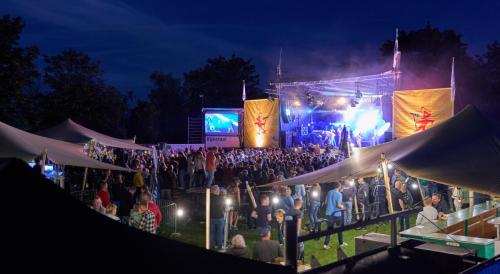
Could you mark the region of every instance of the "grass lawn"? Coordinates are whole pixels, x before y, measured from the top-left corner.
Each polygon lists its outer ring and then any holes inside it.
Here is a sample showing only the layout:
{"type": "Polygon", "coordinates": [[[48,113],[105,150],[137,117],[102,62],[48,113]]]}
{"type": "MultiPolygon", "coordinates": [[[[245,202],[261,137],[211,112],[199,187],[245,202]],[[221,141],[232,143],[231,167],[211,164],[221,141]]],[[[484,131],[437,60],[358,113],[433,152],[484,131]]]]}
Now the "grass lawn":
{"type": "MultiPolygon", "coordinates": [[[[337,249],[338,245],[337,234],[331,236],[330,249],[327,250],[323,249],[323,244],[324,238],[317,240],[310,240],[305,242],[305,264],[310,263],[311,254],[317,258],[321,265],[328,264],[337,261],[337,249]]],[[[205,247],[205,224],[200,224],[200,222],[190,221],[191,222],[178,224],[177,231],[182,235],[176,239],[183,242],[201,247],[205,247]]],[[[348,257],[355,255],[355,237],[372,232],[376,232],[389,235],[390,231],[389,223],[382,223],[378,225],[371,225],[362,230],[350,230],[343,233],[344,240],[348,245],[342,248],[348,257]]],[[[239,231],[229,233],[229,241],[234,234],[240,234],[244,236],[250,255],[252,254],[253,243],[259,238],[256,230],[248,230],[244,221],[239,223],[239,231]]],[[[174,229],[164,226],[160,227],[160,235],[169,238],[174,229]]],[[[415,223],[415,215],[412,215],[410,223],[412,227],[415,223]]],[[[273,229],[271,238],[276,239],[277,234],[274,228],[273,229]]],[[[306,225],[309,221],[307,217],[303,221],[306,225]]],[[[321,228],[326,230],[326,224],[321,228]]],[[[308,233],[303,230],[303,234],[308,233]]]]}

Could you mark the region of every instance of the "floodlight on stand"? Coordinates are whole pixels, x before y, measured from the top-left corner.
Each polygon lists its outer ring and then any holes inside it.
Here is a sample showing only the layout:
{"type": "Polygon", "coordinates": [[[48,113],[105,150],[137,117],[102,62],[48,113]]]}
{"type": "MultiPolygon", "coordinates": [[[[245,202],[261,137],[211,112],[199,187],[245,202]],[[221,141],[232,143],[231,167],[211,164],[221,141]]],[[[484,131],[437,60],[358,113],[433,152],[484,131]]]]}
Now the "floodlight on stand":
{"type": "Polygon", "coordinates": [[[272,203],[276,205],[279,203],[279,198],[276,196],[275,195],[272,199],[272,203]]]}
{"type": "Polygon", "coordinates": [[[392,169],[393,167],[394,166],[390,163],[388,164],[387,165],[388,169],[392,169]]]}
{"type": "Polygon", "coordinates": [[[231,206],[232,202],[233,201],[229,198],[226,198],[225,201],[226,206],[231,206]]]}
{"type": "Polygon", "coordinates": [[[414,189],[417,189],[418,187],[417,183],[414,183],[410,186],[414,189]]]}
{"type": "Polygon", "coordinates": [[[317,198],[319,194],[318,191],[313,191],[312,193],[312,197],[316,198],[316,196],[317,198]]]}
{"type": "Polygon", "coordinates": [[[348,182],[350,186],[354,186],[355,182],[354,179],[350,179],[352,180],[348,180],[350,181],[348,182]]]}
{"type": "Polygon", "coordinates": [[[182,208],[178,208],[180,209],[177,209],[176,213],[178,217],[182,217],[184,214],[184,210],[182,208]]]}
{"type": "Polygon", "coordinates": [[[382,173],[382,169],[381,168],[377,168],[377,171],[378,173],[382,173]]]}

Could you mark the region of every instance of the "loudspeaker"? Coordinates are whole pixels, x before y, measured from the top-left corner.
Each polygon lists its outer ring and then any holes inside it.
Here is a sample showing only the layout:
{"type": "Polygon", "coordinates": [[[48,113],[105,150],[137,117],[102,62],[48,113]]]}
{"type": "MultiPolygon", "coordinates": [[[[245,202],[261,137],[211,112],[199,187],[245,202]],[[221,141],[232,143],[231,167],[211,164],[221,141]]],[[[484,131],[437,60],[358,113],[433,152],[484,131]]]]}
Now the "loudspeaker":
{"type": "Polygon", "coordinates": [[[287,114],[286,116],[286,109],[282,107],[280,107],[281,111],[280,110],[281,117],[281,121],[286,124],[290,123],[290,118],[287,114]]]}

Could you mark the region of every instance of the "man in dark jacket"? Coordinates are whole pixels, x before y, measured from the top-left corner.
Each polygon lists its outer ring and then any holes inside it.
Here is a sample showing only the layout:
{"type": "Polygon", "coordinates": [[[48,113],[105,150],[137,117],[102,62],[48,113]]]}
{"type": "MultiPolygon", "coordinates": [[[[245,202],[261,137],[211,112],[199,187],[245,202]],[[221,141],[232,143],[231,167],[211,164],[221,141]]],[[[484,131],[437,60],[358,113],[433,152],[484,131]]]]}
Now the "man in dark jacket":
{"type": "Polygon", "coordinates": [[[224,222],[225,204],[224,199],[222,196],[218,185],[211,185],[210,210],[210,244],[211,248],[216,249],[222,249],[224,244],[224,222]]]}
{"type": "Polygon", "coordinates": [[[274,240],[270,240],[271,236],[271,231],[269,227],[264,227],[259,231],[259,235],[261,239],[255,243],[253,250],[253,259],[256,260],[268,263],[272,263],[274,259],[279,257],[283,257],[283,253],[281,249],[278,241],[274,240]]]}

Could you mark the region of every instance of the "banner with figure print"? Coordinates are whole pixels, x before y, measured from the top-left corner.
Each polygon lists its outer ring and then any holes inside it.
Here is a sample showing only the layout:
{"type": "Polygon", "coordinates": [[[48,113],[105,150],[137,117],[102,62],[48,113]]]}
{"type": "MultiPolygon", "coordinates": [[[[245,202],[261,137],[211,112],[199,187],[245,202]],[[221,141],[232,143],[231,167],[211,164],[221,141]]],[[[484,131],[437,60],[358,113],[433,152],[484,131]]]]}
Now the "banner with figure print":
{"type": "Polygon", "coordinates": [[[400,138],[414,134],[423,131],[444,121],[453,116],[453,105],[452,101],[451,88],[440,88],[438,89],[404,90],[394,92],[393,107],[393,138],[400,138]]]}
{"type": "Polygon", "coordinates": [[[246,100],[244,104],[244,146],[247,147],[257,148],[264,147],[279,147],[279,100],[275,99],[272,100],[266,99],[260,100],[246,100]]]}

